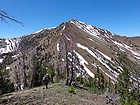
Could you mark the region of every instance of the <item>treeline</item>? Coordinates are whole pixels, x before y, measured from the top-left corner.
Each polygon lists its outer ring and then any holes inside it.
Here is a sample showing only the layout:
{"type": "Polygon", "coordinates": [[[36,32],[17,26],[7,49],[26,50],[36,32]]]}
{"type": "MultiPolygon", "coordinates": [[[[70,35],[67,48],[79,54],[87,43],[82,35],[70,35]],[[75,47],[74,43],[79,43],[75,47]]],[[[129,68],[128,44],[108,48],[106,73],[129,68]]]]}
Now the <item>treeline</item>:
{"type": "Polygon", "coordinates": [[[112,83],[110,78],[109,77],[108,82],[104,77],[104,76],[100,71],[98,67],[97,70],[95,74],[95,78],[88,77],[88,79],[84,79],[83,77],[78,77],[77,80],[86,87],[95,93],[102,94],[106,97],[106,103],[110,103],[114,105],[140,105],[140,94],[138,86],[140,84],[134,83],[133,82],[130,76],[130,73],[127,67],[123,67],[123,70],[119,75],[117,79],[118,82],[114,84],[112,83]]]}
{"type": "Polygon", "coordinates": [[[105,92],[103,91],[105,91],[107,87],[109,87],[110,82],[109,84],[108,81],[105,79],[103,73],[102,75],[102,71],[101,73],[98,67],[95,74],[95,78],[90,77],[86,78],[81,76],[77,77],[77,81],[81,84],[83,84],[83,86],[87,87],[91,90],[95,92],[101,94],[105,92]]]}
{"type": "MultiPolygon", "coordinates": [[[[41,59],[35,56],[34,55],[33,60],[32,58],[34,68],[33,69],[33,73],[31,81],[31,87],[35,87],[40,86],[43,84],[42,79],[44,75],[46,75],[47,72],[49,74],[49,78],[50,78],[49,82],[54,83],[55,82],[59,82],[62,76],[60,75],[59,70],[56,70],[53,66],[49,64],[50,60],[49,61],[47,57],[47,60],[41,59]]],[[[50,57],[50,55],[45,55],[48,56],[50,57]]]]}
{"type": "Polygon", "coordinates": [[[123,67],[123,69],[122,74],[121,72],[118,78],[118,82],[119,83],[115,84],[114,90],[117,95],[118,93],[120,97],[119,102],[123,105],[140,105],[140,94],[138,86],[137,88],[138,84],[135,82],[134,84],[130,77],[130,73],[127,67],[123,67]]]}
{"type": "MultiPolygon", "coordinates": [[[[119,104],[126,105],[139,105],[140,103],[140,94],[138,86],[136,86],[140,84],[134,83],[133,83],[132,79],[131,79],[129,70],[127,67],[123,67],[123,70],[119,75],[117,79],[118,82],[114,84],[112,84],[111,79],[106,80],[103,74],[98,67],[95,74],[95,78],[91,78],[91,77],[86,78],[86,77],[81,75],[75,79],[71,79],[74,80],[72,81],[78,83],[83,85],[83,86],[88,88],[88,90],[92,91],[95,93],[102,94],[106,94],[107,98],[109,98],[106,103],[110,102],[114,104],[121,103],[119,104]]],[[[51,65],[47,65],[48,64],[49,61],[45,61],[45,63],[43,59],[38,58],[34,56],[32,60],[34,65],[32,78],[31,83],[31,87],[41,86],[43,84],[42,81],[43,76],[47,73],[48,73],[50,78],[50,82],[54,83],[55,82],[59,82],[62,78],[63,77],[61,73],[60,74],[60,70],[56,69],[52,66],[51,65]],[[46,65],[48,66],[46,68],[46,65]]],[[[0,67],[0,95],[10,92],[14,91],[14,87],[13,83],[11,83],[8,77],[9,71],[7,71],[1,64],[0,67]]],[[[65,81],[66,77],[65,79],[63,78],[65,81]]]]}

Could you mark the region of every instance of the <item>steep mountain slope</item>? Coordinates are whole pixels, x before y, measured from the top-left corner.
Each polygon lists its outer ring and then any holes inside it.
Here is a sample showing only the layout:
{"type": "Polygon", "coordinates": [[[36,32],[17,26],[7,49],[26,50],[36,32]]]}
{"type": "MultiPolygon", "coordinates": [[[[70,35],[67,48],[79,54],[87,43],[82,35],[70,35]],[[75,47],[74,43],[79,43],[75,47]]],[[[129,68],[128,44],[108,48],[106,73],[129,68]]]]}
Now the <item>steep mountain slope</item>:
{"type": "Polygon", "coordinates": [[[131,71],[132,76],[132,80],[136,81],[136,77],[140,77],[139,73],[140,63],[140,37],[124,37],[113,34],[107,30],[101,29],[73,19],[67,22],[61,24],[57,27],[49,29],[43,29],[30,35],[24,36],[14,41],[9,39],[9,43],[6,39],[1,45],[1,55],[0,62],[4,64],[10,71],[10,77],[15,83],[19,82],[24,85],[27,84],[30,86],[32,85],[32,82],[35,77],[35,73],[37,68],[36,65],[40,64],[41,70],[45,72],[46,68],[48,68],[51,64],[62,76],[64,80],[68,71],[69,73],[68,79],[71,75],[72,69],[74,73],[73,76],[75,80],[77,76],[82,76],[86,77],[91,76],[93,79],[98,67],[108,81],[109,77],[112,83],[117,82],[117,78],[119,74],[123,69],[123,66],[127,66],[131,71]],[[13,60],[9,62],[9,59],[13,59],[13,60]],[[15,45],[17,47],[11,47],[15,45]]]}
{"type": "Polygon", "coordinates": [[[20,38],[15,38],[13,39],[0,39],[0,58],[0,62],[1,64],[4,58],[2,57],[4,56],[1,56],[3,54],[5,54],[9,52],[13,52],[15,49],[16,51],[16,49],[18,46],[20,42],[20,38]]]}
{"type": "Polygon", "coordinates": [[[12,39],[0,39],[0,54],[11,52],[15,50],[19,44],[20,42],[20,38],[16,38],[12,39]]]}

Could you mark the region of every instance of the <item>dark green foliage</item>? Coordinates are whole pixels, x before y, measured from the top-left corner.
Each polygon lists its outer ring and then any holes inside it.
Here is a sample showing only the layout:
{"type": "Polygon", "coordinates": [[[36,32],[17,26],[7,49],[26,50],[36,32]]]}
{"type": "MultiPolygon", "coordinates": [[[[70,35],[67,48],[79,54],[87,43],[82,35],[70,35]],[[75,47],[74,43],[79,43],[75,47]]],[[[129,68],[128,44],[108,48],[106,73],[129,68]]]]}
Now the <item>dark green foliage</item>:
{"type": "MultiPolygon", "coordinates": [[[[136,85],[131,82],[129,82],[133,80],[131,76],[131,75],[135,77],[133,78],[137,79],[138,76],[139,78],[139,68],[136,63],[131,61],[127,56],[126,53],[122,52],[118,52],[117,54],[118,56],[118,60],[115,61],[118,63],[122,68],[123,66],[123,70],[120,73],[117,80],[118,80],[118,83],[114,84],[115,85],[111,84],[111,80],[109,77],[108,91],[110,94],[114,94],[114,96],[119,96],[119,100],[117,101],[119,101],[121,105],[140,105],[140,94],[137,88],[139,88],[136,85]],[[131,78],[132,80],[129,79],[131,78]]],[[[138,81],[137,84],[139,83],[138,81]]],[[[114,98],[113,96],[112,98],[114,98]]],[[[135,82],[136,84],[136,81],[135,82]]]]}
{"type": "Polygon", "coordinates": [[[119,91],[121,94],[126,93],[127,93],[129,88],[131,87],[130,76],[128,69],[125,67],[123,68],[124,72],[123,70],[122,73],[121,72],[118,78],[118,87],[119,91]]]}
{"type": "Polygon", "coordinates": [[[105,88],[105,79],[103,75],[99,70],[99,68],[97,68],[97,71],[95,75],[94,83],[96,90],[103,91],[105,88]]]}
{"type": "Polygon", "coordinates": [[[51,60],[52,58],[52,56],[50,52],[49,52],[45,54],[45,59],[48,64],[51,60]]]}
{"type": "Polygon", "coordinates": [[[80,76],[78,78],[77,76],[77,81],[81,83],[79,84],[83,84],[84,83],[83,78],[84,77],[80,76]]]}
{"type": "Polygon", "coordinates": [[[3,61],[3,65],[10,65],[13,61],[13,57],[12,59],[13,54],[12,53],[8,53],[4,55],[6,56],[5,57],[3,61]]]}
{"type": "Polygon", "coordinates": [[[136,91],[138,90],[137,89],[133,89],[132,83],[130,81],[130,74],[128,68],[124,67],[122,73],[121,72],[118,78],[118,84],[116,84],[115,89],[116,90],[117,90],[120,95],[120,99],[119,100],[122,105],[139,105],[140,103],[139,104],[138,100],[140,96],[140,93],[136,91]],[[130,88],[131,90],[132,91],[129,90],[130,88]]]}
{"type": "MultiPolygon", "coordinates": [[[[53,83],[55,81],[53,79],[55,75],[55,68],[54,70],[53,66],[47,64],[50,62],[50,61],[52,57],[50,53],[47,54],[45,54],[45,57],[40,57],[40,58],[36,56],[35,57],[34,55],[32,60],[34,68],[32,69],[34,69],[33,72],[32,80],[31,87],[34,87],[42,85],[42,79],[44,75],[46,75],[47,72],[49,75],[50,80],[49,81],[53,83]]],[[[57,80],[60,78],[58,76],[60,73],[57,75],[57,80]]]]}
{"type": "Polygon", "coordinates": [[[86,84],[90,87],[94,87],[95,83],[95,79],[91,78],[93,77],[88,77],[88,84],[86,84]]]}
{"type": "Polygon", "coordinates": [[[71,93],[75,93],[75,88],[73,86],[69,86],[68,90],[70,94],[71,93]]]}
{"type": "Polygon", "coordinates": [[[25,36],[22,37],[22,40],[20,44],[19,43],[19,47],[20,51],[22,49],[27,49],[31,47],[32,46],[33,47],[38,45],[39,40],[40,40],[45,36],[47,36],[50,31],[51,30],[44,30],[44,32],[42,33],[37,33],[36,35],[34,34],[29,35],[25,36]],[[34,36],[34,37],[33,38],[33,36],[34,36]]]}
{"type": "Polygon", "coordinates": [[[55,77],[54,82],[57,83],[62,79],[62,75],[61,75],[59,70],[57,68],[55,77]]]}
{"type": "Polygon", "coordinates": [[[47,72],[46,68],[43,68],[42,64],[41,66],[42,62],[35,56],[33,58],[33,64],[34,68],[33,73],[31,85],[31,87],[34,87],[42,85],[42,79],[43,77],[47,72]]]}
{"type": "Polygon", "coordinates": [[[126,54],[127,53],[122,52],[118,52],[118,61],[117,61],[120,65],[122,67],[127,67],[127,68],[130,72],[135,71],[139,72],[139,70],[140,68],[136,62],[132,62],[128,57],[126,54]]]}
{"type": "Polygon", "coordinates": [[[50,82],[52,82],[53,84],[54,80],[53,82],[53,78],[55,75],[55,69],[51,66],[49,66],[47,70],[47,74],[48,73],[50,78],[50,82]]]}
{"type": "Polygon", "coordinates": [[[1,63],[0,65],[0,95],[7,93],[12,92],[14,91],[14,87],[13,82],[12,84],[7,76],[8,76],[8,71],[2,67],[1,63]]]}
{"type": "Polygon", "coordinates": [[[90,77],[89,77],[85,80],[84,81],[83,85],[84,83],[84,86],[88,87],[93,91],[96,93],[103,93],[107,87],[107,82],[104,77],[103,75],[99,70],[99,68],[97,68],[97,70],[95,74],[95,77],[94,78],[90,77]]]}

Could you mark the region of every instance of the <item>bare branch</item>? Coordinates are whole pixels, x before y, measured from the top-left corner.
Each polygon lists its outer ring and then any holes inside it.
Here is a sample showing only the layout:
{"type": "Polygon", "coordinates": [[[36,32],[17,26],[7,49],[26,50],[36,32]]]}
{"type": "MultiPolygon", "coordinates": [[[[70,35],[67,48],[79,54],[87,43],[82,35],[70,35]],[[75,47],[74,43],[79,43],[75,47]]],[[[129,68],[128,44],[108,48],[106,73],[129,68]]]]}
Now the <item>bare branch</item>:
{"type": "Polygon", "coordinates": [[[23,26],[24,26],[23,23],[13,18],[11,17],[13,16],[11,16],[7,13],[1,10],[0,11],[0,17],[1,21],[4,21],[5,23],[9,23],[5,20],[7,19],[12,20],[10,21],[15,22],[23,26]]]}

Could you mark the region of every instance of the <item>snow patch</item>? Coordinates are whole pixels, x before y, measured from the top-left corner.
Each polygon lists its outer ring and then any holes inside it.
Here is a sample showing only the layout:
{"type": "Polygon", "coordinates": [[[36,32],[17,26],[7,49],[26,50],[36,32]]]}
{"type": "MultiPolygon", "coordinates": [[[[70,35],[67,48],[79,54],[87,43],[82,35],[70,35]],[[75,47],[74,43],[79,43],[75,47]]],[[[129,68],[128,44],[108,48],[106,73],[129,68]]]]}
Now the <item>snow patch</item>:
{"type": "Polygon", "coordinates": [[[0,59],[0,63],[4,62],[3,61],[3,59],[0,59]]]}
{"type": "Polygon", "coordinates": [[[59,43],[57,43],[57,51],[60,51],[59,47],[59,43]]]}
{"type": "Polygon", "coordinates": [[[86,47],[82,45],[79,43],[77,43],[77,45],[78,47],[83,49],[87,51],[89,53],[94,57],[96,58],[96,55],[90,50],[86,47]]]}
{"type": "Polygon", "coordinates": [[[63,31],[65,28],[65,24],[62,29],[63,31]]]}
{"type": "Polygon", "coordinates": [[[139,59],[140,58],[140,53],[136,51],[133,51],[133,49],[129,46],[123,43],[122,44],[115,41],[112,42],[115,44],[120,48],[120,50],[125,51],[123,49],[125,49],[131,52],[133,54],[136,59],[139,59]],[[123,49],[122,48],[123,48],[123,49]]]}
{"type": "Polygon", "coordinates": [[[17,55],[13,55],[12,58],[18,58],[20,54],[15,54],[17,55]]]}
{"type": "MultiPolygon", "coordinates": [[[[96,52],[93,53],[91,50],[84,46],[79,43],[77,43],[77,45],[80,49],[81,48],[85,50],[95,58],[103,65],[107,68],[109,72],[113,74],[117,79],[118,75],[120,74],[110,68],[107,64],[108,63],[110,63],[108,61],[103,59],[103,58],[99,53],[98,55],[99,51],[98,53],[96,52]]],[[[110,59],[110,58],[104,55],[106,58],[110,59]]]]}
{"type": "Polygon", "coordinates": [[[119,46],[117,47],[124,47],[122,44],[115,41],[112,42],[117,45],[119,46]]]}
{"type": "Polygon", "coordinates": [[[20,87],[23,92],[24,89],[24,84],[21,84],[20,87]]]}
{"type": "Polygon", "coordinates": [[[140,60],[140,57],[134,56],[136,59],[140,60]]]}
{"type": "Polygon", "coordinates": [[[90,38],[87,38],[91,41],[97,43],[96,41],[90,38]]]}
{"type": "Polygon", "coordinates": [[[34,34],[40,33],[41,32],[46,29],[50,30],[56,28],[56,25],[55,27],[45,28],[39,30],[33,33],[34,34]]]}
{"type": "Polygon", "coordinates": [[[68,52],[68,55],[72,55],[71,52],[68,52]]]}
{"type": "Polygon", "coordinates": [[[71,39],[66,36],[66,39],[70,41],[71,39]]]}
{"type": "Polygon", "coordinates": [[[117,80],[113,77],[111,76],[103,70],[100,66],[95,63],[93,64],[92,64],[96,69],[97,67],[108,77],[112,80],[113,80],[112,83],[115,83],[113,81],[117,82],[117,80]]]}
{"type": "Polygon", "coordinates": [[[62,59],[63,63],[65,61],[63,57],[62,59]]]}
{"type": "Polygon", "coordinates": [[[98,38],[101,38],[97,35],[101,35],[100,34],[97,29],[94,28],[94,27],[83,22],[78,21],[74,20],[71,20],[70,22],[75,25],[79,28],[85,32],[98,38]]]}
{"type": "Polygon", "coordinates": [[[41,29],[39,30],[33,33],[35,33],[35,34],[39,33],[45,29],[41,29]]]}
{"type": "Polygon", "coordinates": [[[6,70],[9,70],[10,68],[11,67],[6,67],[6,70]]]}
{"type": "Polygon", "coordinates": [[[137,51],[130,50],[132,53],[133,54],[138,57],[140,57],[140,53],[136,52],[137,51]]]}
{"type": "Polygon", "coordinates": [[[56,28],[58,26],[53,26],[55,27],[45,28],[46,29],[50,30],[56,28]]]}
{"type": "Polygon", "coordinates": [[[110,57],[109,57],[103,53],[96,49],[97,53],[98,52],[107,59],[107,60],[112,61],[110,57]]]}
{"type": "Polygon", "coordinates": [[[19,44],[19,43],[21,39],[19,38],[15,38],[13,39],[6,39],[4,40],[6,44],[7,45],[3,48],[0,48],[0,52],[1,54],[11,52],[15,50],[19,44]]]}
{"type": "Polygon", "coordinates": [[[88,64],[88,63],[80,54],[75,51],[74,51],[76,55],[77,55],[79,59],[81,64],[82,64],[88,75],[89,75],[93,78],[94,78],[94,74],[87,68],[85,64],[89,65],[88,64]]]}

